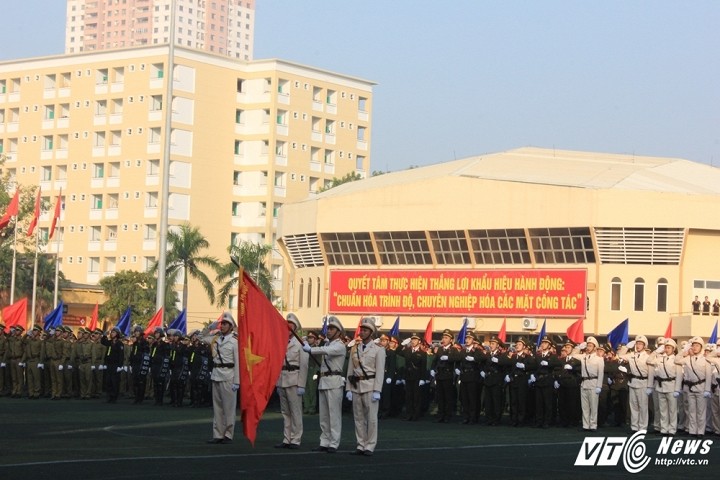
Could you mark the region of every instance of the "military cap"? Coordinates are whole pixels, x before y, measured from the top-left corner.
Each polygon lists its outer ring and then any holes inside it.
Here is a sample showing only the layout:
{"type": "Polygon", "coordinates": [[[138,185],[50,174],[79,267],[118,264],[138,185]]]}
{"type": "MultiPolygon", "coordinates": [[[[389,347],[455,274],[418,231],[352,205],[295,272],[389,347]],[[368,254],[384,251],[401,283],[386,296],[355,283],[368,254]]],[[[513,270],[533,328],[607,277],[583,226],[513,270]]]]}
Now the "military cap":
{"type": "Polygon", "coordinates": [[[341,332],[345,331],[339,319],[335,316],[329,316],[327,320],[327,324],[329,328],[330,327],[332,326],[336,328],[341,332]]]}
{"type": "Polygon", "coordinates": [[[412,333],[410,337],[412,339],[416,339],[421,340],[421,339],[420,335],[416,333],[412,333]]]}
{"type": "Polygon", "coordinates": [[[15,325],[13,328],[21,332],[25,331],[25,328],[20,325],[15,325]]]}
{"type": "Polygon", "coordinates": [[[35,331],[42,331],[42,329],[39,325],[35,325],[32,330],[35,331]]]}
{"type": "Polygon", "coordinates": [[[505,343],[498,337],[494,335],[490,338],[489,343],[496,342],[499,346],[504,347],[505,345],[505,343]]]}
{"type": "Polygon", "coordinates": [[[466,333],[466,341],[469,337],[470,338],[474,341],[477,341],[477,338],[473,331],[466,333]]]}
{"type": "Polygon", "coordinates": [[[67,326],[62,326],[63,330],[68,333],[73,333],[73,331],[71,327],[67,326]]]}
{"type": "Polygon", "coordinates": [[[442,336],[446,336],[450,338],[451,340],[454,339],[454,335],[451,330],[447,329],[444,329],[442,333],[442,336]]]}
{"type": "Polygon", "coordinates": [[[599,347],[599,343],[595,337],[591,336],[587,338],[586,343],[595,345],[595,347],[599,347]]]}
{"type": "Polygon", "coordinates": [[[361,320],[360,324],[360,328],[365,328],[370,330],[374,335],[377,331],[377,326],[376,326],[374,318],[370,317],[363,317],[361,320]]]}
{"type": "Polygon", "coordinates": [[[102,335],[104,333],[101,328],[97,328],[93,331],[92,332],[93,334],[97,334],[102,335]]]}
{"type": "Polygon", "coordinates": [[[302,328],[298,317],[293,313],[289,313],[286,318],[287,322],[295,326],[295,330],[299,330],[302,328]]]}
{"type": "Polygon", "coordinates": [[[526,347],[529,345],[524,337],[519,337],[516,341],[515,343],[521,343],[526,347]]]}
{"type": "Polygon", "coordinates": [[[665,339],[665,344],[666,346],[669,345],[673,347],[673,348],[677,348],[677,344],[672,338],[669,338],[665,339]]]}
{"type": "Polygon", "coordinates": [[[606,352],[613,352],[612,346],[608,343],[603,343],[598,346],[598,348],[603,350],[606,352]]]}
{"type": "Polygon", "coordinates": [[[712,343],[706,343],[704,349],[706,351],[713,351],[716,349],[716,345],[712,343]]]}
{"type": "Polygon", "coordinates": [[[569,345],[574,348],[577,344],[568,338],[563,344],[563,346],[569,345]]]}
{"type": "Polygon", "coordinates": [[[221,318],[219,323],[225,322],[230,323],[234,329],[237,326],[234,318],[230,311],[224,311],[221,318]]]}
{"type": "Polygon", "coordinates": [[[554,346],[554,344],[550,337],[546,335],[544,336],[543,336],[540,343],[546,342],[547,343],[552,347],[554,346]]]}
{"type": "Polygon", "coordinates": [[[648,344],[647,337],[643,335],[637,335],[635,338],[635,342],[643,342],[645,345],[646,347],[648,344]]]}

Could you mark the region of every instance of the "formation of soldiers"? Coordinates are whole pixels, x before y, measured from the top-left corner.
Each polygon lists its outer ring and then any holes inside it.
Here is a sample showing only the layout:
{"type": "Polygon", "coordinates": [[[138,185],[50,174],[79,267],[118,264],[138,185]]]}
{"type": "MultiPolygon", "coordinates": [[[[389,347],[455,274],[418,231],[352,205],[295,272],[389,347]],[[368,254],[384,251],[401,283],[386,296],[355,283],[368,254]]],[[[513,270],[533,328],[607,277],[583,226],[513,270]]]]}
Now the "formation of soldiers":
{"type": "Polygon", "coordinates": [[[132,399],[136,405],[146,400],[153,400],[155,405],[168,404],[177,407],[185,406],[187,397],[192,407],[211,406],[210,376],[213,366],[208,344],[200,340],[200,330],[187,336],[178,330],[157,328],[151,335],[145,335],[142,327],[136,326],[128,338],[116,327],[108,332],[81,328],[76,333],[65,325],[45,332],[39,325],[27,332],[20,326],[12,327],[7,333],[4,325],[0,325],[0,394],[18,398],[25,397],[32,400],[47,398],[54,400],[74,398],[83,400],[105,397],[109,403],[115,403],[121,395],[132,399]]]}

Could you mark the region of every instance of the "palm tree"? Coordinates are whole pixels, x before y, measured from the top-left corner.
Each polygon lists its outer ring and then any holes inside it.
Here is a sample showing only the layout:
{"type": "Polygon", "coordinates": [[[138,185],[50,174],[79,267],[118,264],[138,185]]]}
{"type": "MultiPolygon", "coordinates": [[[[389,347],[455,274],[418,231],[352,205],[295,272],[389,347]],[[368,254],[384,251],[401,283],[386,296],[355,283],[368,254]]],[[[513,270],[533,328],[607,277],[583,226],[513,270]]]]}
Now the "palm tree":
{"type": "MultiPolygon", "coordinates": [[[[215,302],[215,292],[213,283],[200,267],[208,267],[217,273],[221,266],[215,257],[199,254],[203,250],[209,248],[209,243],[197,227],[193,227],[188,223],[181,224],[178,230],[172,230],[168,232],[167,239],[169,246],[166,261],[166,277],[170,279],[175,278],[182,273],[183,277],[183,289],[182,304],[184,308],[188,308],[188,280],[190,276],[199,281],[211,302],[215,302]]],[[[157,261],[151,271],[157,271],[158,263],[157,261]]]]}
{"type": "MultiPolygon", "coordinates": [[[[266,257],[272,250],[272,246],[249,242],[242,242],[238,245],[234,244],[229,246],[227,249],[231,259],[235,259],[238,263],[252,277],[268,299],[272,299],[272,274],[268,269],[265,262],[266,257]]],[[[216,282],[223,284],[218,291],[217,301],[217,305],[222,307],[227,304],[229,297],[232,293],[237,291],[238,285],[238,267],[231,261],[222,266],[218,272],[216,282]]]]}

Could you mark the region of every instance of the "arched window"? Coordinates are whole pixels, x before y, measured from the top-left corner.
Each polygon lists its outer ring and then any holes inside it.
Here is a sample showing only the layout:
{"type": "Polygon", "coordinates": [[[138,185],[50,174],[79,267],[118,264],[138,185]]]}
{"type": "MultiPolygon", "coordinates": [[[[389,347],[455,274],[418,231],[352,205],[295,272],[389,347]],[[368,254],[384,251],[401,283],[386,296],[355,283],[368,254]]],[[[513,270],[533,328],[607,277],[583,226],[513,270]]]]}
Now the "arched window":
{"type": "Polygon", "coordinates": [[[310,277],[308,280],[307,302],[308,309],[312,307],[312,297],[313,281],[310,277]]]}
{"type": "Polygon", "coordinates": [[[635,279],[634,286],[634,311],[644,311],[644,279],[638,277],[635,279]]]}
{"type": "Polygon", "coordinates": [[[621,289],[622,283],[619,277],[614,277],[611,281],[611,310],[615,311],[619,311],[621,308],[621,289]]]}
{"type": "Polygon", "coordinates": [[[657,283],[657,312],[667,312],[667,305],[668,285],[668,281],[664,278],[660,278],[657,283]]]}
{"type": "Polygon", "coordinates": [[[298,302],[298,308],[303,308],[304,285],[304,280],[300,279],[299,291],[298,302]]]}
{"type": "Polygon", "coordinates": [[[321,278],[317,277],[317,286],[318,286],[317,290],[317,294],[316,307],[319,308],[320,308],[321,293],[320,283],[320,279],[321,278]]]}

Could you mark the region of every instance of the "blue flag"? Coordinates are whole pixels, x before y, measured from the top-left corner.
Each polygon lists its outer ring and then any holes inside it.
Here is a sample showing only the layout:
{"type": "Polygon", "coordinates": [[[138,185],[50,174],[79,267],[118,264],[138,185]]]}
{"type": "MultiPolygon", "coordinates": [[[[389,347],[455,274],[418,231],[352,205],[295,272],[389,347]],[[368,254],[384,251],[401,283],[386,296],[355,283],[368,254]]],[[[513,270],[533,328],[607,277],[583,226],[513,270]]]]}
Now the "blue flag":
{"type": "Polygon", "coordinates": [[[537,339],[536,346],[538,348],[539,348],[542,340],[542,338],[546,336],[546,318],[543,323],[542,327],[537,339]]]}
{"type": "Polygon", "coordinates": [[[320,334],[327,337],[327,331],[328,327],[327,320],[327,316],[324,316],[323,319],[323,323],[320,334]]]}
{"type": "Polygon", "coordinates": [[[132,309],[129,305],[126,310],[121,317],[117,323],[116,328],[120,329],[124,336],[129,336],[131,327],[131,311],[132,309]]]}
{"type": "Polygon", "coordinates": [[[176,319],[169,325],[168,329],[176,329],[181,331],[185,336],[187,333],[187,318],[186,309],[183,309],[176,319]]]}
{"type": "Polygon", "coordinates": [[[708,343],[713,343],[713,344],[717,343],[718,329],[718,322],[716,319],[716,323],[710,337],[708,341],[708,343]]]}
{"type": "Polygon", "coordinates": [[[465,343],[467,332],[468,323],[468,319],[464,318],[462,327],[461,328],[458,334],[457,343],[461,345],[464,345],[465,343]]]}
{"type": "Polygon", "coordinates": [[[400,320],[399,315],[396,319],[394,324],[389,333],[389,336],[395,337],[399,337],[399,328],[400,320]]]}
{"type": "Polygon", "coordinates": [[[44,318],[44,330],[55,329],[63,324],[63,303],[61,300],[57,307],[44,318]]]}
{"type": "Polygon", "coordinates": [[[624,320],[608,334],[608,341],[613,348],[617,348],[621,344],[628,344],[629,328],[629,318],[624,320]]]}

